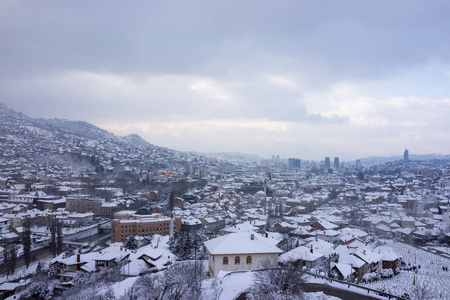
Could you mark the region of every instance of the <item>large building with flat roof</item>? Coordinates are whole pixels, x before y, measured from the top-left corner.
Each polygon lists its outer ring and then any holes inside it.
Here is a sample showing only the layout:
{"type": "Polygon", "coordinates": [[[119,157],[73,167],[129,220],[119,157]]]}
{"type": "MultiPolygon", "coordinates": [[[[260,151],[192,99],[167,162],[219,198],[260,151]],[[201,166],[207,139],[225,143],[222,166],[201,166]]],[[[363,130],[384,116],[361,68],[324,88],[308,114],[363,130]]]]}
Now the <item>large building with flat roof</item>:
{"type": "Polygon", "coordinates": [[[114,218],[111,222],[111,242],[124,242],[129,235],[140,236],[149,236],[154,234],[165,235],[170,235],[172,230],[181,230],[181,218],[177,218],[173,219],[173,228],[171,228],[171,217],[166,217],[160,214],[143,215],[133,214],[123,214],[119,213],[114,214],[114,218]]]}

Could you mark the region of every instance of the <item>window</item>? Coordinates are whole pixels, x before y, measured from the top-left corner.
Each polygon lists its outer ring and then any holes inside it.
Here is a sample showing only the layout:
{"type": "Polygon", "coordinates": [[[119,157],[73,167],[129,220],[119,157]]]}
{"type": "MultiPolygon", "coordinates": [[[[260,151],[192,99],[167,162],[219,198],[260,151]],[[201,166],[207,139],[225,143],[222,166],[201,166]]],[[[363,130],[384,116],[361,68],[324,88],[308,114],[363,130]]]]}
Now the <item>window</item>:
{"type": "Polygon", "coordinates": [[[247,256],[246,260],[246,264],[251,264],[252,262],[252,257],[251,256],[247,256]]]}
{"type": "Polygon", "coordinates": [[[223,257],[223,265],[228,265],[228,257],[224,256],[226,257],[223,257]]]}
{"type": "Polygon", "coordinates": [[[240,257],[238,256],[236,256],[234,260],[235,265],[236,264],[240,264],[240,257]]]}

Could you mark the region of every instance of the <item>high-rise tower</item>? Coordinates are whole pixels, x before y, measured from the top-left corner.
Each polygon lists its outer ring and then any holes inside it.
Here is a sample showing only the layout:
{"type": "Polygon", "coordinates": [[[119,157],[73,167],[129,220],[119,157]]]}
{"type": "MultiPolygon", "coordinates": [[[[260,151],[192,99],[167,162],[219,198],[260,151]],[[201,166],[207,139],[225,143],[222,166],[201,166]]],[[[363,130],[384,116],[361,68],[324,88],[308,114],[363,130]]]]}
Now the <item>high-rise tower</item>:
{"type": "Polygon", "coordinates": [[[334,157],[334,166],[333,164],[334,169],[338,170],[340,165],[339,162],[339,157],[334,157]]]}
{"type": "Polygon", "coordinates": [[[328,169],[326,170],[330,169],[331,166],[330,157],[325,157],[325,169],[328,169]]]}

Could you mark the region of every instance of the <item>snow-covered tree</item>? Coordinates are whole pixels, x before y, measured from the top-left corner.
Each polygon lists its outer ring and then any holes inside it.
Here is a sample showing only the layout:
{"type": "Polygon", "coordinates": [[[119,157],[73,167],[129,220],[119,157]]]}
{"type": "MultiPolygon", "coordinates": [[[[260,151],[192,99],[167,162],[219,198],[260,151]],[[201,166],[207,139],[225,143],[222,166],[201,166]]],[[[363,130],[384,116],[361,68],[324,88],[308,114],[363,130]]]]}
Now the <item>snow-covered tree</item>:
{"type": "Polygon", "coordinates": [[[193,232],[188,232],[184,231],[182,232],[176,232],[173,238],[170,238],[169,243],[169,247],[172,253],[173,253],[181,260],[186,260],[190,259],[193,260],[202,259],[206,259],[206,255],[203,243],[197,234],[193,232]]]}
{"type": "Polygon", "coordinates": [[[63,258],[66,258],[74,255],[75,253],[75,251],[73,247],[69,247],[66,251],[63,256],[63,258]]]}
{"type": "Polygon", "coordinates": [[[436,293],[432,290],[430,286],[425,283],[417,283],[411,291],[410,295],[410,299],[415,300],[429,300],[438,298],[436,293]]]}
{"type": "Polygon", "coordinates": [[[129,235],[131,236],[128,236],[124,244],[124,247],[130,250],[134,250],[138,249],[138,243],[134,235],[129,235]]]}
{"type": "Polygon", "coordinates": [[[39,263],[37,268],[36,273],[33,277],[30,284],[21,292],[18,298],[21,299],[53,299],[55,296],[54,292],[54,288],[59,281],[53,278],[51,271],[43,266],[39,263]]]}
{"type": "Polygon", "coordinates": [[[251,300],[270,300],[283,299],[288,300],[304,299],[304,295],[300,285],[303,281],[303,272],[293,267],[286,267],[288,268],[269,269],[271,270],[260,271],[255,273],[255,280],[246,297],[251,300]]]}
{"type": "Polygon", "coordinates": [[[133,299],[137,300],[146,299],[173,300],[180,300],[201,299],[202,282],[206,275],[202,261],[186,261],[174,265],[170,267],[164,272],[155,273],[142,276],[138,279],[136,281],[132,288],[127,291],[126,296],[127,299],[133,299]]]}

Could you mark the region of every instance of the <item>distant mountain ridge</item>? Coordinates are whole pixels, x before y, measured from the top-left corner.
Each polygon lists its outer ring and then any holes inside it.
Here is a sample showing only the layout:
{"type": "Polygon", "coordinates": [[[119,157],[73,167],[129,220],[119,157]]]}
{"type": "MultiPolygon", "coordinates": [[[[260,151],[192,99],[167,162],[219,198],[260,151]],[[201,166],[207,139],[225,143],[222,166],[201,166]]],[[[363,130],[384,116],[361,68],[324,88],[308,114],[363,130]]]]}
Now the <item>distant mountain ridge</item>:
{"type": "Polygon", "coordinates": [[[187,163],[188,154],[166,148],[152,145],[136,134],[120,137],[84,121],[73,121],[55,118],[53,119],[33,118],[15,111],[0,102],[0,160],[5,159],[10,161],[21,158],[33,163],[50,164],[56,163],[62,167],[69,168],[74,172],[89,169],[93,171],[93,169],[101,170],[113,167],[118,170],[124,170],[128,168],[151,170],[162,168],[184,168],[187,163]],[[86,159],[80,159],[80,166],[76,165],[77,158],[85,157],[90,160],[93,155],[92,161],[96,164],[86,163],[86,159]],[[112,163],[115,159],[123,162],[119,165],[112,163]]]}
{"type": "Polygon", "coordinates": [[[124,137],[120,137],[85,121],[75,121],[57,118],[48,119],[40,118],[32,118],[20,112],[17,112],[9,108],[1,102],[0,105],[0,113],[3,118],[12,118],[23,121],[28,125],[32,125],[50,132],[55,131],[59,134],[65,133],[80,137],[91,138],[114,139],[125,141],[137,146],[145,147],[150,146],[155,147],[155,146],[146,141],[136,134],[131,134],[124,137]]]}

